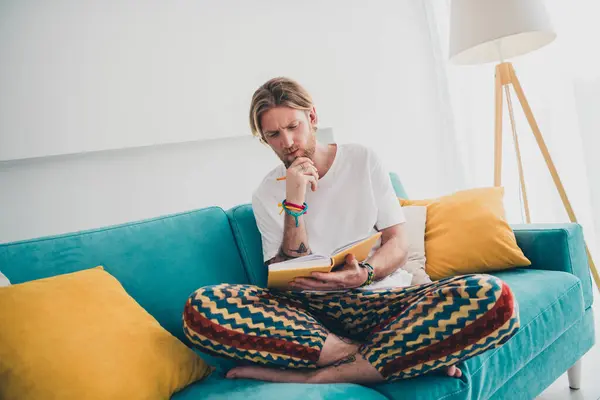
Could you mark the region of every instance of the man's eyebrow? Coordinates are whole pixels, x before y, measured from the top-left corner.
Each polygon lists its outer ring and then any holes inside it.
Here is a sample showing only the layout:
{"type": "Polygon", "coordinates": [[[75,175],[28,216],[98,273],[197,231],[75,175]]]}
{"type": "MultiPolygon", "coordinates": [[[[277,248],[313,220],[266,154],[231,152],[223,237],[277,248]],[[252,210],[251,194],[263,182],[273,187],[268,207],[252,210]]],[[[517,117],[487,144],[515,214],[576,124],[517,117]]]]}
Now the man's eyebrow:
{"type": "MultiPolygon", "coordinates": [[[[285,128],[289,128],[292,125],[298,122],[298,120],[294,120],[290,122],[285,128]]],[[[274,130],[276,131],[263,131],[264,134],[268,134],[275,133],[279,132],[279,130],[274,130]]]]}

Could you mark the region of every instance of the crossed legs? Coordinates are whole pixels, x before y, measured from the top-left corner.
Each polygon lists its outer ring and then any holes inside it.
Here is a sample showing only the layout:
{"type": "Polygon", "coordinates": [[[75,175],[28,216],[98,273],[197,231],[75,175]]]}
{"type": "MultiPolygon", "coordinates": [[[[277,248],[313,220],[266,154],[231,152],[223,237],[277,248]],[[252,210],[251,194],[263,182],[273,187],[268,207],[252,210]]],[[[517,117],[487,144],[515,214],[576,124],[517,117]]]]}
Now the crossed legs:
{"type": "Polygon", "coordinates": [[[352,291],[345,293],[275,293],[249,285],[221,285],[201,288],[189,298],[184,315],[184,329],[189,339],[203,351],[240,360],[251,361],[254,365],[234,368],[227,373],[228,378],[247,378],[281,382],[317,382],[324,383],[343,382],[366,383],[396,380],[445,369],[450,376],[461,376],[454,364],[505,342],[518,329],[518,316],[511,292],[502,281],[487,275],[469,275],[414,287],[370,292],[352,291]],[[326,326],[348,333],[352,341],[331,332],[326,326]]]}

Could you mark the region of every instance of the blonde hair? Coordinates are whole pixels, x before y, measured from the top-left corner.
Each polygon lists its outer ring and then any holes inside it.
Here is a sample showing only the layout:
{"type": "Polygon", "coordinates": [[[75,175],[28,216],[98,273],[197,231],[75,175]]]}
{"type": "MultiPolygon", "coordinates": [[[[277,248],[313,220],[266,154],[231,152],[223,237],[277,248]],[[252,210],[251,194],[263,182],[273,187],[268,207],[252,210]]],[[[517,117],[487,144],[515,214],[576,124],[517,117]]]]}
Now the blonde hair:
{"type": "Polygon", "coordinates": [[[310,111],[313,106],[313,100],[309,93],[298,83],[291,79],[283,77],[278,77],[269,80],[257,89],[252,97],[250,109],[250,126],[253,135],[258,137],[265,143],[265,139],[262,131],[261,120],[262,114],[271,109],[279,106],[283,106],[299,110],[310,111]]]}

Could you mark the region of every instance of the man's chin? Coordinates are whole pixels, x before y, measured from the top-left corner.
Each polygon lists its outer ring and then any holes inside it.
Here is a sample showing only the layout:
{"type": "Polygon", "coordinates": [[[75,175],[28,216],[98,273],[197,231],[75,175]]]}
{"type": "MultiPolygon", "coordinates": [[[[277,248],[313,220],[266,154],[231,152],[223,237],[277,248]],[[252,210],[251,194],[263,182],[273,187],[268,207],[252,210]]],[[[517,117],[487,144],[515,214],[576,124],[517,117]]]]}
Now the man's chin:
{"type": "Polygon", "coordinates": [[[284,158],[281,158],[286,168],[289,168],[293,163],[299,156],[284,156],[284,158]]]}
{"type": "Polygon", "coordinates": [[[290,155],[285,156],[282,158],[280,157],[286,168],[289,168],[297,158],[303,157],[308,158],[312,160],[312,154],[307,154],[306,152],[300,153],[302,154],[292,156],[290,155]]]}

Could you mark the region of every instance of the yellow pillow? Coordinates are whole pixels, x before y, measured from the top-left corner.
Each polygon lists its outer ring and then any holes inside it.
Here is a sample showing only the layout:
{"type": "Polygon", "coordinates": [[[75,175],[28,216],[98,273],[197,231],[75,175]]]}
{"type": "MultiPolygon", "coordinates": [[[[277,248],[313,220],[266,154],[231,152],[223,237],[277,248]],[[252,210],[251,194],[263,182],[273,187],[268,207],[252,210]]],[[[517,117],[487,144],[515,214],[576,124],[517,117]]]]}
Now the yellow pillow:
{"type": "Polygon", "coordinates": [[[186,386],[209,375],[213,370],[195,353],[167,331],[126,292],[118,281],[100,267],[0,288],[0,399],[34,399],[166,399],[186,386]]]}
{"type": "Polygon", "coordinates": [[[427,213],[425,240],[426,271],[433,280],[458,275],[473,273],[482,273],[522,266],[527,266],[531,264],[517,245],[514,233],[506,221],[503,203],[504,189],[499,187],[466,190],[436,199],[422,200],[399,199],[401,206],[416,205],[427,205],[427,213]]]}

